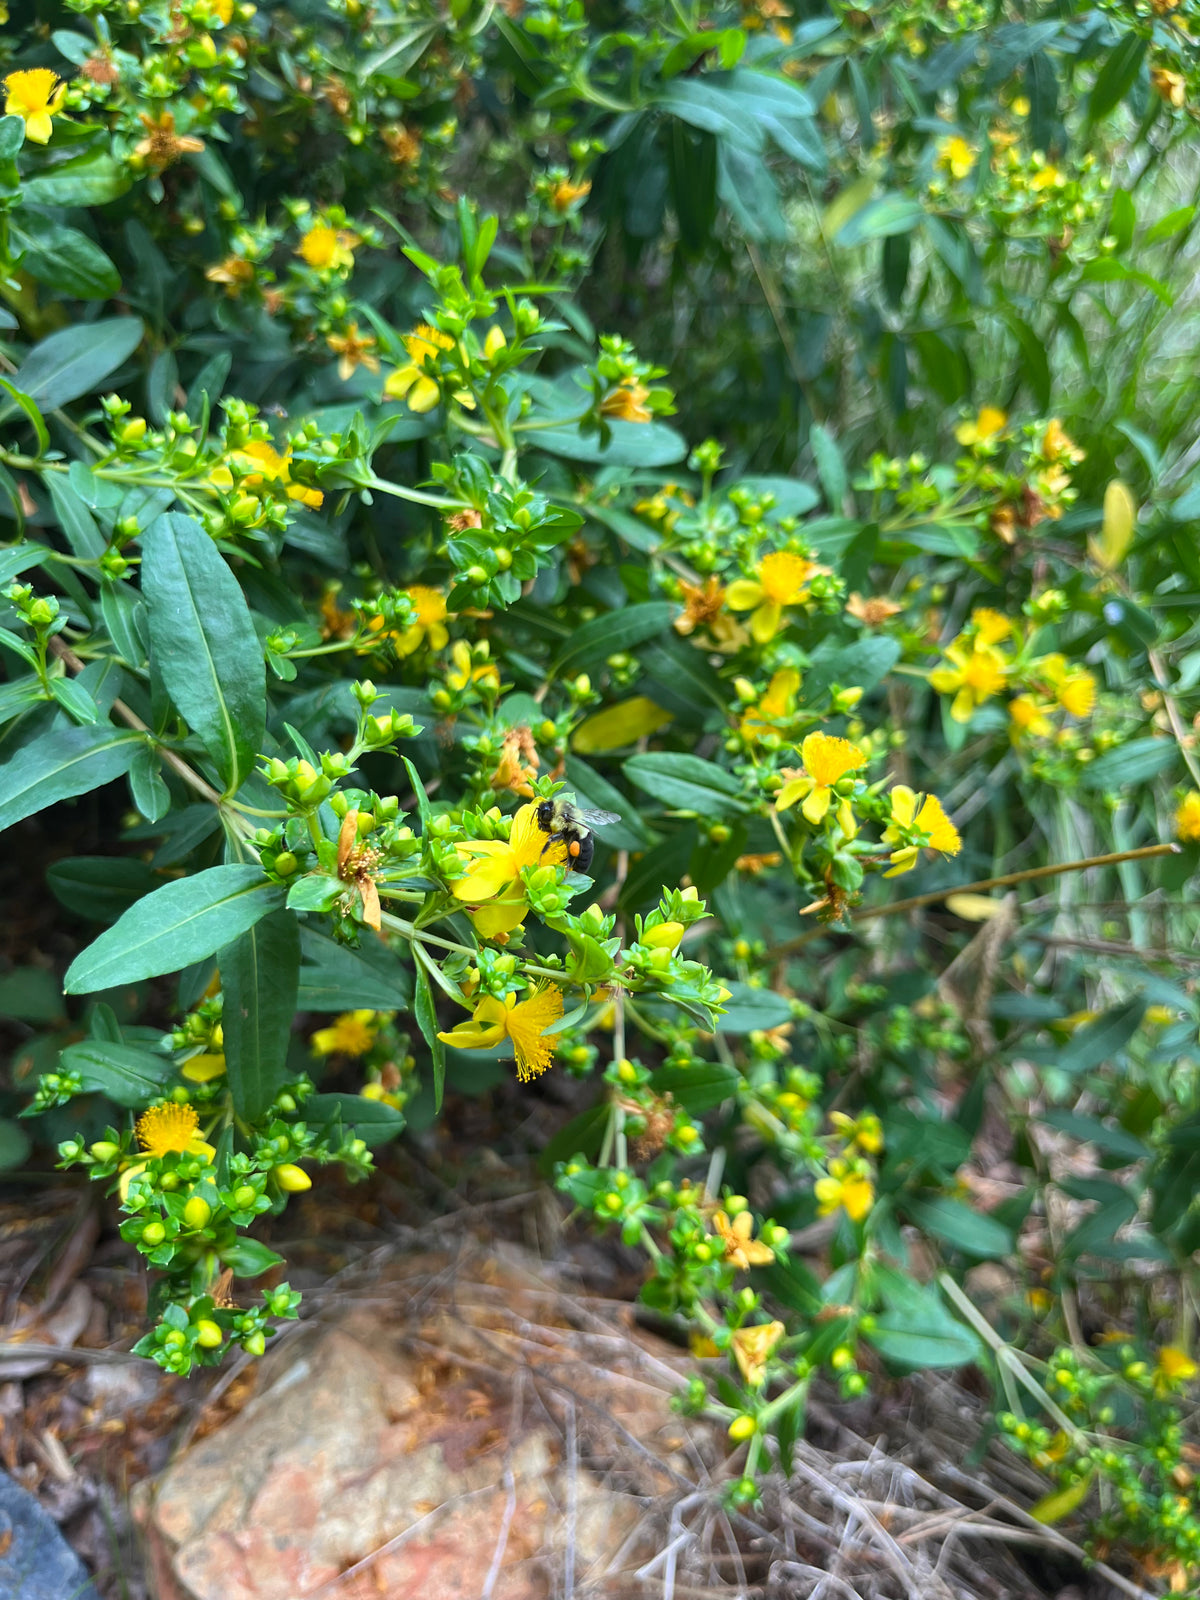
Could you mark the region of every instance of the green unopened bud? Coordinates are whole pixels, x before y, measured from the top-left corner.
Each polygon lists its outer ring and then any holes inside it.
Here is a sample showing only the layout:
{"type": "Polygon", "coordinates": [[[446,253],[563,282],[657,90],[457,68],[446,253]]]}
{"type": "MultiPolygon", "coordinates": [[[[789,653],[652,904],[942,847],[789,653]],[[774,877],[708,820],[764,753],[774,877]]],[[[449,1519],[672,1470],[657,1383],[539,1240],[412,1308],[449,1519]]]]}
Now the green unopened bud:
{"type": "Polygon", "coordinates": [[[93,1143],[89,1148],[89,1152],[94,1159],[100,1162],[106,1162],[111,1160],[119,1154],[120,1146],[108,1140],[101,1140],[93,1143]]]}
{"type": "Polygon", "coordinates": [[[245,1184],[240,1186],[235,1190],[232,1198],[236,1209],[245,1210],[249,1209],[254,1205],[257,1198],[257,1190],[251,1185],[245,1184]]]}
{"type": "Polygon", "coordinates": [[[253,1356],[260,1356],[264,1353],[266,1345],[265,1336],[261,1330],[257,1330],[242,1340],[243,1348],[253,1356]]]}
{"type": "Polygon", "coordinates": [[[300,1193],[311,1188],[313,1180],[298,1166],[290,1162],[273,1168],[273,1174],[280,1188],[288,1193],[300,1193]]]}
{"type": "Polygon", "coordinates": [[[188,1228],[195,1230],[203,1229],[212,1217],[212,1207],[201,1195],[192,1195],[185,1204],[183,1211],[183,1221],[188,1228]]]}
{"type": "Polygon", "coordinates": [[[217,1323],[209,1319],[203,1319],[197,1323],[196,1341],[203,1349],[216,1349],[223,1343],[224,1335],[222,1330],[217,1323]]]}
{"type": "Polygon", "coordinates": [[[282,851],[275,859],[273,864],[275,872],[281,877],[288,877],[297,871],[299,864],[297,857],[291,851],[282,851]]]}
{"type": "Polygon", "coordinates": [[[162,1222],[156,1220],[146,1224],[141,1235],[141,1242],[148,1247],[153,1248],[161,1244],[166,1236],[166,1231],[162,1222]]]}

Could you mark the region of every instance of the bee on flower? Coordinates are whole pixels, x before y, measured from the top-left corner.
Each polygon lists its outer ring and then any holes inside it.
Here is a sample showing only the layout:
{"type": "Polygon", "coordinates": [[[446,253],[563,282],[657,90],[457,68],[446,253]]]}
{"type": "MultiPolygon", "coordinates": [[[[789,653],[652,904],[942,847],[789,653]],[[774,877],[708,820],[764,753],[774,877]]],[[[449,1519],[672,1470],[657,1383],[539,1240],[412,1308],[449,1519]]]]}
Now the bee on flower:
{"type": "Polygon", "coordinates": [[[465,873],[450,884],[454,897],[472,908],[471,917],[477,931],[484,939],[507,935],[522,925],[529,909],[522,877],[526,869],[567,863],[567,844],[550,839],[538,823],[538,805],[535,801],[520,808],[513,818],[508,839],[481,839],[464,841],[457,846],[458,853],[468,861],[465,873]]]}

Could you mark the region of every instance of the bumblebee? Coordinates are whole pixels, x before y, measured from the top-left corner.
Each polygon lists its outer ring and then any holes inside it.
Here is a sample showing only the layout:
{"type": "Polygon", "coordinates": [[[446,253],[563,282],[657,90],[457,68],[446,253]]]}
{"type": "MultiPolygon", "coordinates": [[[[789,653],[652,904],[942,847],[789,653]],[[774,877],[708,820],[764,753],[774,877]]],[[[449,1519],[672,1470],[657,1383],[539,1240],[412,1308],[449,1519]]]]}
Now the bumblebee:
{"type": "Polygon", "coordinates": [[[620,816],[609,811],[584,809],[561,797],[541,802],[537,807],[536,819],[539,829],[549,835],[545,849],[554,843],[565,844],[569,864],[574,871],[586,874],[593,860],[595,843],[590,828],[618,822],[620,816]]]}

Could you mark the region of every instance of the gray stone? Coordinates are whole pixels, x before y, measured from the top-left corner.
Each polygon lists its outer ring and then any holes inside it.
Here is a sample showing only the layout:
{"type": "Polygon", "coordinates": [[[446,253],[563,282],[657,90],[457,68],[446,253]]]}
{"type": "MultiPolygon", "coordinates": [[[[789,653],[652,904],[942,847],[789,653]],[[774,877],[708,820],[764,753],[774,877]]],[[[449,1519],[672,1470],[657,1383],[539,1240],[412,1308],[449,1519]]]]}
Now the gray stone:
{"type": "Polygon", "coordinates": [[[0,1595],[6,1600],[99,1600],[86,1571],[63,1537],[55,1523],[32,1496],[4,1472],[0,1470],[0,1595]]]}

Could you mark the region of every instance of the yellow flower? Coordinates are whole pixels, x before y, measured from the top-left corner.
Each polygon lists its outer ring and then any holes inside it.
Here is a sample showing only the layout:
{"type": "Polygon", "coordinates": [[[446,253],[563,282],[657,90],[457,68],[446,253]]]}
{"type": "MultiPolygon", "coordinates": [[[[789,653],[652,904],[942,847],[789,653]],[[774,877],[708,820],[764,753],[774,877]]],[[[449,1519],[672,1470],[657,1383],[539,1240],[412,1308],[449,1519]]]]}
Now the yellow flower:
{"type": "Polygon", "coordinates": [[[337,1054],[360,1058],[372,1048],[383,1017],[379,1012],[368,1008],[351,1011],[339,1015],[331,1026],[316,1031],[312,1036],[311,1042],[314,1052],[322,1057],[337,1054]]]}
{"type": "Polygon", "coordinates": [[[975,150],[965,139],[958,135],[953,135],[941,139],[938,144],[937,166],[948,172],[956,180],[962,180],[968,177],[974,169],[976,158],[975,150]]]}
{"type": "MultiPolygon", "coordinates": [[[[432,650],[440,650],[448,643],[449,635],[445,623],[447,612],[445,598],[439,590],[423,585],[413,585],[405,592],[416,611],[415,620],[402,632],[393,636],[397,656],[404,657],[411,656],[426,640],[432,650]]],[[[375,625],[381,624],[381,617],[375,625]]]]}
{"type": "Polygon", "coordinates": [[[318,271],[333,270],[351,270],[354,265],[353,247],[360,242],[357,235],[346,229],[335,229],[326,223],[320,222],[313,225],[303,236],[296,252],[311,267],[318,271]]]}
{"type": "Polygon", "coordinates": [[[600,401],[599,410],[603,416],[634,423],[644,423],[652,420],[652,413],[645,404],[650,392],[648,388],[633,378],[625,378],[600,401]]]}
{"type": "Polygon", "coordinates": [[[927,836],[925,845],[946,855],[957,855],[961,848],[961,837],[953,824],[947,817],[939,800],[932,794],[925,796],[918,810],[918,801],[922,799],[906,786],[897,784],[890,793],[892,821],[882,834],[884,844],[900,846],[890,856],[891,868],[884,876],[892,877],[911,869],[916,864],[921,846],[904,842],[907,833],[914,829],[927,836]]]}
{"type": "Polygon", "coordinates": [[[422,323],[411,333],[403,337],[402,342],[409,357],[408,363],[393,370],[385,380],[384,393],[388,398],[399,399],[407,397],[408,409],[419,414],[427,413],[437,406],[441,397],[439,385],[426,369],[436,361],[438,351],[453,349],[454,341],[447,333],[422,323]]]}
{"type": "Polygon", "coordinates": [[[977,707],[1004,688],[1010,664],[994,647],[977,639],[968,643],[960,638],[946,648],[945,654],[948,665],[934,669],[929,676],[929,684],[938,694],[955,693],[950,715],[957,722],[968,722],[977,707]]]}
{"type": "Polygon", "coordinates": [[[1034,173],[1029,181],[1029,187],[1035,192],[1040,192],[1053,187],[1061,186],[1064,180],[1060,170],[1051,164],[1046,164],[1034,173]]]}
{"type": "Polygon", "coordinates": [[[132,1181],[145,1171],[151,1158],[162,1158],[171,1153],[194,1155],[209,1164],[215,1157],[215,1148],[201,1138],[198,1131],[199,1119],[197,1111],[189,1104],[165,1102],[147,1109],[136,1122],[136,1132],[139,1143],[147,1158],[124,1167],[119,1180],[120,1199],[126,1201],[132,1181]]]}
{"type": "Polygon", "coordinates": [[[1042,675],[1052,688],[1059,705],[1071,715],[1082,718],[1090,714],[1095,705],[1096,689],[1094,676],[1084,668],[1070,668],[1065,657],[1058,653],[1054,653],[1042,659],[1037,665],[1042,675]]]}
{"type": "Polygon", "coordinates": [[[713,1226],[720,1241],[724,1254],[724,1259],[739,1270],[745,1271],[751,1267],[770,1264],[775,1260],[774,1251],[761,1242],[753,1239],[753,1217],[749,1211],[743,1211],[731,1220],[725,1211],[719,1210],[713,1214],[713,1226]]]}
{"type": "Polygon", "coordinates": [[[226,1062],[223,1053],[201,1053],[192,1057],[181,1066],[180,1070],[183,1077],[193,1083],[204,1084],[226,1073],[226,1062]]]}
{"type": "Polygon", "coordinates": [[[809,580],[816,569],[813,562],[793,552],[781,551],[767,554],[759,562],[757,580],[735,580],[726,591],[727,604],[736,611],[752,610],[749,626],[752,637],[759,645],[768,642],[780,628],[784,607],[798,603],[805,597],[809,580]]]}
{"type": "Polygon", "coordinates": [[[749,738],[757,738],[773,730],[773,724],[789,716],[794,706],[794,699],[801,682],[801,673],[792,667],[775,671],[767,689],[757,703],[748,707],[740,723],[742,734],[749,738]]]}
{"type": "Polygon", "coordinates": [[[25,121],[25,136],[34,143],[44,144],[48,142],[52,133],[52,117],[60,110],[68,88],[48,67],[10,73],[3,81],[6,91],[5,114],[19,116],[25,121]]]}
{"type": "Polygon", "coordinates": [[[1030,695],[1019,695],[1011,701],[1008,708],[1011,724],[1011,736],[1015,743],[1023,733],[1035,737],[1048,737],[1054,729],[1047,715],[1047,708],[1030,695]]]}
{"type": "MultiPolygon", "coordinates": [[[[290,499],[318,509],[323,503],[324,496],[321,491],[308,485],[293,482],[290,473],[291,452],[286,457],[279,454],[268,440],[252,440],[231,454],[229,459],[245,472],[240,481],[245,488],[252,490],[258,489],[269,483],[280,483],[290,499]]],[[[234,485],[233,475],[225,464],[220,464],[210,474],[209,481],[218,488],[231,489],[234,485]]]]}
{"type": "Polygon", "coordinates": [[[830,1121],[837,1133],[851,1145],[856,1145],[867,1154],[878,1154],[884,1144],[882,1125],[879,1118],[871,1113],[866,1113],[855,1119],[842,1112],[834,1111],[830,1113],[830,1121]]]}
{"type": "Polygon", "coordinates": [[[981,444],[989,444],[1001,435],[1007,425],[1007,414],[997,407],[985,406],[979,412],[975,422],[963,422],[955,430],[956,440],[964,446],[969,447],[981,444]]]}
{"type": "Polygon", "coordinates": [[[784,1324],[778,1320],[768,1323],[738,1329],[732,1334],[730,1343],[737,1364],[747,1384],[757,1388],[764,1382],[766,1375],[766,1361],[785,1333],[784,1324]]]}
{"type": "Polygon", "coordinates": [[[220,262],[206,269],[205,276],[208,281],[223,285],[226,293],[230,298],[236,298],[244,287],[255,279],[255,270],[253,264],[245,259],[231,253],[220,262]]]}
{"type": "Polygon", "coordinates": [[[553,209],[561,214],[566,213],[577,201],[585,198],[590,194],[592,186],[589,180],[578,183],[572,183],[561,179],[550,192],[550,199],[553,209]]]}
{"type": "Polygon", "coordinates": [[[1194,790],[1187,793],[1182,800],[1177,810],[1175,819],[1176,831],[1180,840],[1186,843],[1200,843],[1200,793],[1194,790]]]}
{"type": "Polygon", "coordinates": [[[357,322],[348,323],[344,334],[327,334],[326,342],[331,351],[339,355],[338,374],[342,381],[347,381],[360,364],[373,374],[380,370],[379,359],[375,353],[376,341],[373,335],[359,335],[357,322]]]}
{"type": "Polygon", "coordinates": [[[466,874],[450,885],[455,898],[474,906],[473,919],[477,931],[486,939],[509,933],[522,924],[528,910],[520,874],[528,867],[564,864],[568,858],[565,844],[551,841],[537,823],[538,803],[530,803],[520,808],[514,816],[508,840],[470,840],[458,845],[459,853],[471,859],[466,874]]]}
{"type": "MultiPolygon", "coordinates": [[[[857,746],[847,740],[817,732],[807,735],[801,746],[803,769],[783,769],[785,782],[776,799],[776,810],[785,810],[803,798],[801,810],[806,820],[815,826],[820,824],[834,800],[834,786],[850,773],[866,765],[867,757],[857,746]]],[[[837,819],[844,833],[853,838],[856,829],[848,797],[842,797],[838,806],[837,819]]]]}
{"type": "Polygon", "coordinates": [[[868,1215],[874,1200],[874,1186],[869,1174],[853,1168],[844,1160],[837,1158],[829,1163],[829,1176],[817,1180],[813,1190],[818,1201],[818,1215],[827,1216],[843,1208],[853,1222],[860,1222],[868,1215]]]}
{"type": "Polygon", "coordinates": [[[1078,448],[1063,429],[1058,419],[1050,419],[1044,432],[1041,447],[1042,453],[1050,462],[1076,464],[1084,459],[1086,453],[1078,448]]]}
{"type": "Polygon", "coordinates": [[[508,994],[503,1001],[491,996],[485,997],[476,1008],[470,1021],[458,1024],[452,1031],[438,1033],[441,1040],[459,1049],[488,1049],[508,1038],[513,1044],[519,1081],[528,1081],[544,1072],[551,1064],[560,1035],[544,1031],[563,1014],[562,992],[552,984],[532,991],[527,999],[519,1001],[515,994],[508,994]]]}
{"type": "Polygon", "coordinates": [[[984,646],[994,645],[1008,638],[1013,633],[1013,622],[1008,617],[992,608],[983,607],[972,610],[970,621],[977,643],[984,646]]]}
{"type": "Polygon", "coordinates": [[[1174,1389],[1194,1379],[1200,1371],[1200,1366],[1182,1349],[1168,1345],[1159,1351],[1154,1369],[1154,1387],[1157,1394],[1164,1396],[1174,1389]]]}
{"type": "Polygon", "coordinates": [[[1187,102],[1187,85],[1185,77],[1181,74],[1161,66],[1155,66],[1150,73],[1150,80],[1153,88],[1166,103],[1177,109],[1182,108],[1187,102]]]}
{"type": "Polygon", "coordinates": [[[484,659],[476,663],[468,643],[461,639],[456,641],[451,650],[451,665],[446,674],[447,686],[456,692],[460,692],[472,684],[484,684],[498,690],[500,685],[499,670],[494,662],[484,659]]]}

